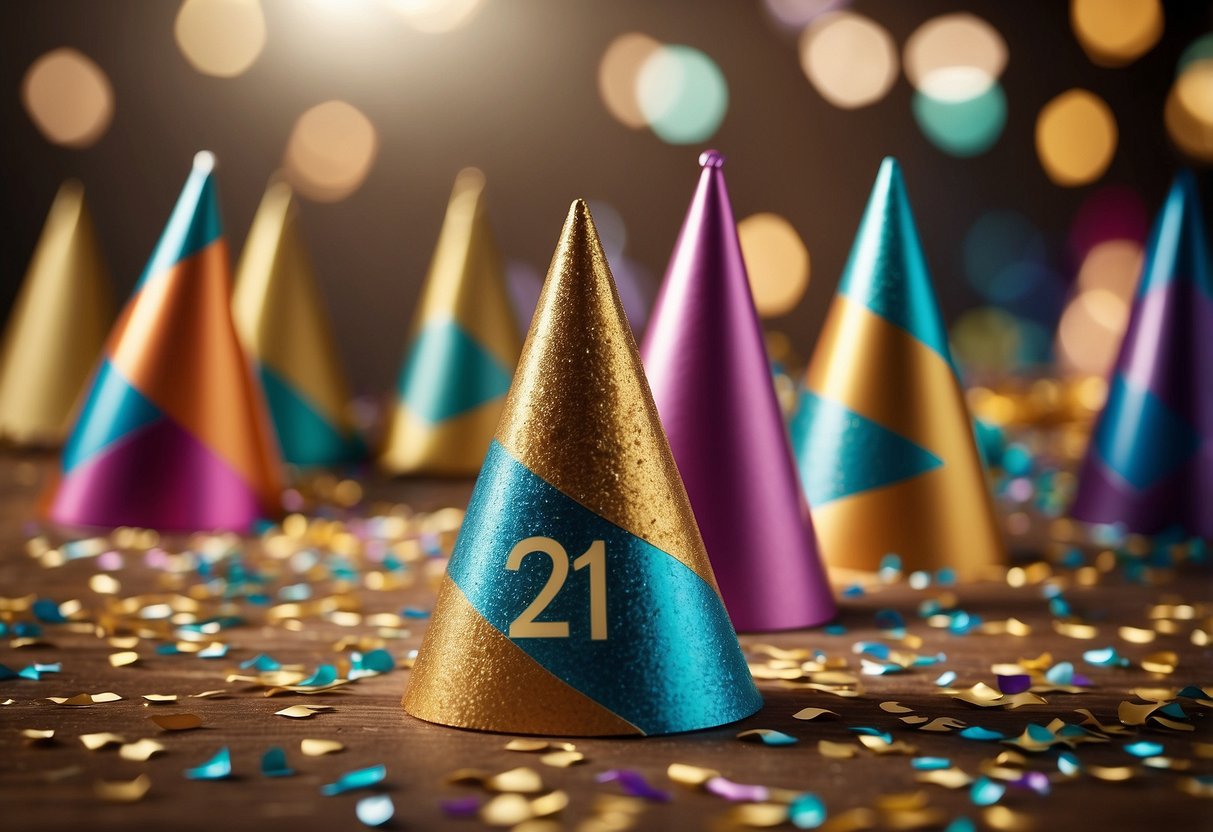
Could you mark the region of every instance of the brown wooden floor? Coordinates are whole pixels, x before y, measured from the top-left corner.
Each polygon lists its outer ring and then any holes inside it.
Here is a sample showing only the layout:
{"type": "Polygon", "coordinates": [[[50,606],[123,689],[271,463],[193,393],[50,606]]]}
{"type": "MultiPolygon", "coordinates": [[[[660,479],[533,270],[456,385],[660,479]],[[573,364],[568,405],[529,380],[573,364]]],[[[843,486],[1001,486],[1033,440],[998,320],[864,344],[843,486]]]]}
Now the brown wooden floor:
{"type": "MultiPolygon", "coordinates": [[[[236,830],[360,828],[353,806],[370,791],[324,798],[320,786],[355,768],[385,763],[389,774],[382,790],[395,800],[394,829],[481,828],[480,821],[447,819],[438,801],[484,793],[472,787],[443,785],[446,774],[464,766],[496,772],[526,764],[539,770],[547,787],[564,789],[572,800],[552,828],[612,829],[610,815],[588,826],[597,798],[619,788],[595,783],[595,775],[612,768],[635,768],[674,797],[668,803],[645,803],[634,829],[721,828],[733,807],[721,798],[673,784],[665,771],[674,762],[710,767],[737,781],[815,792],[835,818],[852,808],[875,807],[882,796],[922,792],[937,813],[875,815],[876,828],[941,827],[960,815],[990,829],[965,790],[916,783],[909,755],[877,755],[857,745],[851,726],[875,726],[916,747],[919,755],[946,757],[971,775],[1009,746],[914,730],[878,706],[892,699],[927,717],[947,716],[1016,736],[1030,723],[1079,722],[1075,708],[1088,708],[1104,723],[1116,723],[1117,707],[1135,688],[1213,684],[1213,652],[1188,638],[1194,626],[1210,631],[1211,573],[1189,570],[1177,575],[1158,572],[1156,586],[1129,585],[1114,572],[1092,587],[1073,586],[1065,595],[1098,628],[1095,640],[1081,640],[1056,634],[1040,584],[1016,588],[993,582],[955,587],[960,606],[990,622],[1014,617],[1032,628],[1029,636],[955,635],[927,626],[915,609],[941,589],[913,590],[904,582],[843,601],[844,635],[807,631],[741,639],[748,649],[759,643],[816,649],[860,666],[851,646],[861,640],[890,641],[874,624],[875,610],[896,608],[923,642],[919,654],[946,653],[942,664],[888,676],[862,676],[866,692],[855,699],[763,682],[766,708],[739,725],[689,735],[638,740],[577,740],[588,763],[563,770],[540,765],[537,757],[504,750],[507,737],[437,727],[409,718],[398,705],[408,672],[399,669],[326,694],[265,697],[249,685],[224,682],[228,670],[258,653],[310,667],[337,659],[332,644],[342,637],[369,634],[373,628],[306,619],[300,632],[263,624],[264,608],[239,602],[228,609],[250,623],[215,635],[231,647],[225,659],[157,655],[153,639],[140,641],[136,666],[112,668],[106,658],[119,650],[93,635],[48,624],[43,637],[54,646],[11,648],[11,634],[0,643],[0,663],[18,670],[32,663],[62,662],[62,673],[0,683],[0,724],[0,830],[236,830]],[[994,680],[990,665],[1047,653],[1090,677],[1095,686],[1083,695],[1046,693],[1047,705],[981,709],[942,695],[934,681],[945,669],[958,673],[957,688],[994,680]],[[145,763],[122,761],[115,751],[87,751],[77,736],[102,731],[162,741],[167,751],[145,763]],[[1181,620],[1150,644],[1130,644],[1117,635],[1120,625],[1148,628],[1151,604],[1180,601],[1197,606],[1194,620],[1181,620]],[[152,780],[148,795],[133,805],[101,802],[93,792],[97,780],[130,780],[143,772],[152,780]],[[181,775],[225,745],[231,748],[235,774],[225,782],[196,782],[181,775]],[[738,730],[771,727],[801,738],[793,747],[767,747],[737,740],[738,730]],[[273,744],[284,747],[296,776],[272,779],[261,776],[260,755],[273,744]],[[195,712],[205,723],[197,730],[164,732],[147,721],[149,714],[195,712]],[[44,697],[115,691],[123,700],[84,708],[57,707],[44,697]],[[1112,645],[1134,663],[1130,668],[1102,668],[1083,663],[1082,651],[1112,645]],[[1150,675],[1136,663],[1158,649],[1177,652],[1180,666],[1173,676],[1150,675]],[[144,706],[142,694],[189,693],[227,687],[227,698],[185,699],[175,705],[144,706]],[[301,738],[333,738],[345,744],[344,752],[322,757],[303,757],[298,749],[301,738]],[[331,704],[335,710],[301,721],[272,715],[289,704],[331,704]],[[816,748],[821,739],[854,744],[859,752],[852,759],[828,760],[816,748]],[[791,714],[810,706],[836,710],[839,720],[796,721],[791,714]],[[27,745],[19,733],[26,728],[55,729],[53,745],[27,745]]],[[[1117,767],[1136,762],[1122,747],[1137,738],[1161,742],[1168,757],[1193,761],[1187,772],[1144,769],[1125,782],[1110,782],[1085,774],[1068,781],[1057,777],[1057,751],[1028,755],[1030,767],[1055,775],[1047,797],[1012,785],[999,803],[1014,813],[988,816],[997,827],[1047,831],[1148,829],[1166,832],[1213,829],[1213,802],[1179,790],[1186,777],[1213,774],[1213,759],[1199,757],[1197,743],[1213,743],[1211,712],[1184,702],[1196,730],[1187,733],[1151,728],[1076,749],[1083,765],[1117,767]]],[[[100,569],[92,557],[47,569],[25,553],[36,491],[46,472],[44,458],[0,459],[0,598],[35,594],[60,602],[78,598],[91,616],[107,603],[87,583],[100,569]]],[[[368,494],[430,509],[466,499],[468,483],[372,483],[368,494]]],[[[364,615],[430,607],[433,598],[423,579],[413,588],[354,592],[364,615]]],[[[122,597],[150,591],[164,575],[137,565],[112,573],[122,584],[122,597]]],[[[419,644],[425,622],[410,622],[411,635],[387,646],[399,658],[419,644]]],[[[268,589],[303,580],[287,573],[268,589]]]]}

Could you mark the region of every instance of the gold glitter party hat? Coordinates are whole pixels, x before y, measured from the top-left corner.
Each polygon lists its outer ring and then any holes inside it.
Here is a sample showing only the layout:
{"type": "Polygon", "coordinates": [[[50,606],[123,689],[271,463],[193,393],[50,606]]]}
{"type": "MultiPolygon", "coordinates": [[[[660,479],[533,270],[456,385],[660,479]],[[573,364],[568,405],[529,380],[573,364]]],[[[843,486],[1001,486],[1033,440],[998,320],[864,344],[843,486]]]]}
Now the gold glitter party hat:
{"type": "Polygon", "coordinates": [[[726,613],[688,499],[659,420],[636,347],[586,203],[573,203],[546,280],[496,434],[490,445],[402,704],[411,715],[440,724],[493,731],[587,736],[664,734],[716,726],[749,716],[762,705],[726,613]]]}
{"type": "Polygon", "coordinates": [[[66,438],[78,397],[98,358],[114,314],[112,290],[81,184],[70,180],[60,187],[35,249],[0,344],[0,438],[19,445],[57,445],[66,438]]]}
{"type": "Polygon", "coordinates": [[[242,342],[260,376],[285,463],[303,467],[336,465],[355,461],[364,450],[350,417],[348,388],[314,274],[298,228],[296,204],[289,184],[276,180],[269,185],[252,224],[238,265],[232,315],[242,342]]]}
{"type": "Polygon", "coordinates": [[[479,170],[468,168],[458,174],[414,321],[413,330],[379,462],[384,471],[395,474],[473,475],[480,466],[497,422],[520,349],[518,329],[505,284],[502,263],[488,221],[483,195],[486,180],[479,170]]]}

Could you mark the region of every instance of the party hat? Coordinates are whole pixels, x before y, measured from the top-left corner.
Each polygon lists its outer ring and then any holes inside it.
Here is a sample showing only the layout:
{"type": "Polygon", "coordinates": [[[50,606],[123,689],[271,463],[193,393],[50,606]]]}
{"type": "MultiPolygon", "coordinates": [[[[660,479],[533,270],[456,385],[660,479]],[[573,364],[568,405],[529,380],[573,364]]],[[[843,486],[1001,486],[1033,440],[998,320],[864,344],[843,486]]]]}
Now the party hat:
{"type": "Polygon", "coordinates": [[[1179,526],[1191,534],[1213,539],[1213,283],[1202,212],[1193,176],[1185,171],[1178,176],[1157,219],[1149,241],[1138,291],[1109,385],[1107,401],[1095,427],[1080,477],[1072,514],[1081,521],[1123,524],[1130,531],[1149,534],[1179,526]]]}
{"type": "Polygon", "coordinates": [[[15,444],[40,446],[60,444],[67,435],[75,405],[102,348],[106,332],[113,319],[112,289],[81,184],[70,180],[62,185],[52,206],[11,313],[0,347],[0,437],[15,444]]]}
{"type": "Polygon", "coordinates": [[[836,613],[833,597],[817,553],[817,546],[775,391],[723,174],[723,157],[713,150],[702,154],[700,179],[649,324],[642,353],[656,403],[731,618],[738,631],[777,630],[822,624],[836,613]]]}
{"type": "Polygon", "coordinates": [[[484,177],[479,170],[468,168],[458,174],[415,319],[410,347],[398,383],[398,396],[379,462],[386,471],[399,474],[472,475],[478,470],[493,434],[519,353],[519,336],[504,278],[501,260],[492,235],[483,201],[484,177]]]}
{"type": "Polygon", "coordinates": [[[62,455],[61,477],[49,504],[50,519],[70,525],[146,527],[165,530],[247,530],[259,517],[276,514],[280,503],[279,460],[261,397],[235,331],[230,310],[230,271],[227,246],[222,234],[213,170],[214,156],[199,152],[178,202],[133,295],[111,333],[84,406],[62,455]]]}
{"type": "Polygon", "coordinates": [[[824,557],[832,565],[874,571],[886,554],[898,554],[907,569],[949,568],[970,576],[1004,560],[1004,552],[964,397],[950,355],[946,336],[897,161],[887,157],[881,166],[840,283],[806,373],[805,388],[792,426],[793,444],[824,557]]]}
{"type": "Polygon", "coordinates": [[[357,460],[365,451],[348,413],[349,393],[311,266],[298,229],[296,207],[290,186],[277,180],[268,187],[253,222],[237,270],[232,312],[240,337],[259,374],[284,460],[298,467],[336,465],[357,460]]]}
{"type": "Polygon", "coordinates": [[[583,735],[663,734],[716,726],[749,716],[762,705],[729,621],[648,388],[638,354],[586,203],[574,202],[550,268],[502,416],[479,477],[404,698],[404,709],[420,718],[453,726],[516,733],[583,735]]]}

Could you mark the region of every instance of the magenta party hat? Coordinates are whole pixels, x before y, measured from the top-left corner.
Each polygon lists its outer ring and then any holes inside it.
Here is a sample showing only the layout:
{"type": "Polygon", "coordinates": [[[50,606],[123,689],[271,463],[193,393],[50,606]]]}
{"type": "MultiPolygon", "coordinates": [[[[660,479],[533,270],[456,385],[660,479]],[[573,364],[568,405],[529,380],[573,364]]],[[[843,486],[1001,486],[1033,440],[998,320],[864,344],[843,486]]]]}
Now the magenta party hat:
{"type": "Polygon", "coordinates": [[[1152,231],[1132,312],[1109,383],[1107,401],[1093,431],[1071,513],[1077,519],[1094,523],[1119,523],[1132,532],[1151,534],[1175,528],[1206,538],[1213,538],[1213,284],[1203,216],[1192,174],[1182,171],[1173,184],[1152,231]]]}
{"type": "Polygon", "coordinates": [[[817,543],[780,410],[722,170],[723,157],[711,149],[700,156],[702,172],[653,312],[641,352],[654,398],[732,622],[739,631],[768,631],[820,625],[835,616],[835,602],[818,554],[817,543]]]}
{"type": "Polygon", "coordinates": [[[134,526],[173,531],[247,531],[258,519],[280,513],[280,460],[262,397],[237,336],[230,309],[231,279],[227,245],[222,232],[212,153],[200,152],[170,218],[128,304],[112,330],[84,404],[64,451],[48,514],[53,521],[75,526],[134,526]]]}

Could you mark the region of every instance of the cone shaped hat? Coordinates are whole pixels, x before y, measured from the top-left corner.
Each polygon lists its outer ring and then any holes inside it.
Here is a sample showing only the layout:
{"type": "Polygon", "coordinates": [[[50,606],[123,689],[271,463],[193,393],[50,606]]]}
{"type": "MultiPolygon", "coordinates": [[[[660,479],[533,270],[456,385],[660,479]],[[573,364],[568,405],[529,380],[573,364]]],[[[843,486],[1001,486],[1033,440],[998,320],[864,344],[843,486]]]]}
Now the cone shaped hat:
{"type": "Polygon", "coordinates": [[[1081,472],[1072,514],[1078,519],[1097,523],[1123,523],[1129,531],[1150,534],[1178,526],[1191,534],[1213,539],[1213,279],[1203,216],[1193,177],[1185,171],[1176,178],[1153,228],[1128,326],[1109,382],[1107,403],[1097,421],[1081,472]]]}
{"type": "Polygon", "coordinates": [[[300,467],[340,465],[358,460],[366,452],[350,418],[348,389],[324,307],[299,230],[296,205],[289,185],[277,180],[269,185],[255,216],[239,262],[233,304],[233,316],[243,344],[260,377],[284,461],[300,467]]]}
{"type": "Polygon", "coordinates": [[[721,725],[753,714],[761,704],[722,601],[643,373],[643,369],[586,204],[574,202],[546,280],[501,420],[482,469],[404,699],[404,708],[416,717],[449,725],[505,732],[575,735],[663,734],[721,725]]]}
{"type": "Polygon", "coordinates": [[[475,475],[488,448],[518,358],[520,340],[504,279],[503,268],[484,207],[484,175],[476,169],[465,169],[458,175],[414,321],[412,337],[398,382],[397,397],[379,462],[382,469],[395,474],[475,475]]]}
{"type": "Polygon", "coordinates": [[[711,150],[701,156],[702,172],[647,330],[642,352],[654,398],[731,618],[740,631],[776,630],[818,625],[834,617],[835,603],[818,555],[816,542],[772,380],[761,327],[753,302],[722,169],[723,157],[711,150]]]}
{"type": "Polygon", "coordinates": [[[824,556],[830,565],[874,571],[885,554],[898,553],[907,569],[951,568],[970,576],[1004,560],[1004,551],[966,405],[950,355],[946,336],[897,161],[887,157],[881,166],[840,283],[806,373],[805,386],[792,427],[794,450],[824,556]]]}
{"type": "Polygon", "coordinates": [[[71,180],[61,186],[46,221],[0,342],[0,438],[15,444],[39,446],[58,445],[66,438],[77,402],[100,353],[107,332],[113,321],[114,306],[111,285],[81,185],[71,180]]]}
{"type": "Polygon", "coordinates": [[[60,476],[49,505],[49,518],[68,525],[135,526],[178,531],[219,530],[246,531],[259,518],[278,514],[280,503],[280,462],[261,396],[235,331],[230,310],[230,271],[227,246],[222,234],[211,153],[199,153],[178,202],[134,293],[112,330],[82,409],[63,452],[60,476]]]}

